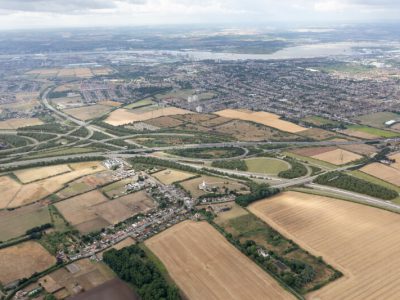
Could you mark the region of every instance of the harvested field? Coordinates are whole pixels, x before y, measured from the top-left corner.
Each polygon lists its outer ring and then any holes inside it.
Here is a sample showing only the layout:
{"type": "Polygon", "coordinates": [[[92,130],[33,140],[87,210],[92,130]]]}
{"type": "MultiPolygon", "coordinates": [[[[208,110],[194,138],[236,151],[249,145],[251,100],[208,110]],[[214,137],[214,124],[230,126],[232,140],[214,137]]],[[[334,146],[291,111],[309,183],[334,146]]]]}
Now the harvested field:
{"type": "Polygon", "coordinates": [[[236,204],[233,204],[232,208],[230,210],[219,213],[218,216],[215,220],[216,223],[220,225],[229,220],[232,219],[242,216],[247,215],[248,213],[245,209],[240,206],[236,204]]]}
{"type": "Polygon", "coordinates": [[[396,123],[389,128],[396,131],[400,131],[400,123],[396,123]]]}
{"type": "Polygon", "coordinates": [[[349,128],[347,129],[353,130],[359,132],[370,134],[374,136],[382,137],[383,138],[387,138],[398,137],[400,134],[396,132],[389,131],[371,127],[359,125],[352,125],[347,127],[349,128]]]}
{"type": "Polygon", "coordinates": [[[119,279],[113,279],[101,285],[89,290],[84,292],[69,299],[70,300],[111,300],[109,299],[116,300],[140,300],[139,296],[135,293],[133,289],[123,281],[119,279]]]}
{"type": "Polygon", "coordinates": [[[197,198],[203,195],[211,193],[213,189],[217,189],[217,193],[224,193],[225,187],[230,191],[244,192],[248,191],[248,187],[243,184],[237,182],[232,180],[228,180],[228,179],[209,176],[200,176],[202,177],[195,178],[181,183],[181,186],[190,193],[192,197],[197,198]],[[206,190],[199,189],[200,187],[205,181],[206,186],[206,190]]]}
{"type": "Polygon", "coordinates": [[[395,160],[395,162],[391,164],[391,167],[395,168],[399,170],[400,170],[400,153],[395,153],[397,154],[390,155],[390,157],[388,158],[395,160]]]}
{"type": "Polygon", "coordinates": [[[9,119],[4,121],[0,121],[0,129],[5,130],[13,130],[24,127],[38,125],[42,125],[43,123],[42,121],[37,118],[15,118],[13,119],[9,119]]]}
{"type": "Polygon", "coordinates": [[[156,204],[153,199],[151,199],[144,191],[140,191],[138,192],[132,193],[112,201],[118,201],[125,205],[130,211],[132,216],[133,216],[140,213],[145,213],[152,209],[156,207],[156,204]]]}
{"type": "Polygon", "coordinates": [[[328,125],[335,125],[333,126],[339,125],[339,123],[335,121],[330,120],[322,117],[316,116],[308,116],[310,117],[303,118],[302,121],[305,122],[310,123],[317,126],[328,125]]]}
{"type": "Polygon", "coordinates": [[[107,101],[101,101],[97,103],[97,104],[105,106],[116,107],[118,107],[122,105],[122,103],[114,101],[109,100],[107,101]]]}
{"type": "Polygon", "coordinates": [[[359,155],[342,149],[338,149],[312,156],[315,159],[321,160],[335,165],[341,165],[349,163],[353,161],[355,161],[362,158],[363,157],[359,155]]]}
{"type": "Polygon", "coordinates": [[[246,159],[245,161],[249,172],[276,175],[281,172],[287,170],[291,168],[291,166],[288,162],[281,160],[273,158],[265,158],[262,157],[258,158],[254,158],[246,159]]]}
{"type": "Polygon", "coordinates": [[[208,120],[200,122],[202,126],[209,127],[213,127],[221,125],[228,122],[232,121],[232,119],[218,116],[213,116],[215,117],[208,120]]]}
{"type": "Polygon", "coordinates": [[[258,112],[247,110],[238,110],[226,109],[215,113],[218,114],[217,115],[228,118],[250,121],[258,123],[284,131],[292,133],[297,133],[306,130],[306,128],[300,126],[290,122],[286,121],[280,119],[280,116],[271,113],[265,112],[258,112]]]}
{"type": "Polygon", "coordinates": [[[75,91],[79,91],[80,89],[80,83],[78,82],[76,83],[67,83],[59,86],[53,91],[58,92],[62,92],[75,91]]]}
{"type": "Polygon", "coordinates": [[[82,107],[83,105],[83,101],[80,95],[75,97],[69,97],[55,98],[51,99],[51,101],[57,108],[62,110],[65,109],[82,107]]]}
{"type": "Polygon", "coordinates": [[[174,118],[167,116],[164,116],[153,119],[148,120],[144,123],[148,123],[147,124],[161,128],[170,128],[182,125],[183,123],[183,122],[174,118]]]}
{"type": "Polygon", "coordinates": [[[144,243],[159,257],[178,286],[189,299],[293,299],[294,297],[281,287],[277,282],[228,242],[212,226],[205,222],[199,222],[185,221],[153,237],[144,243]]]}
{"type": "Polygon", "coordinates": [[[128,184],[133,182],[134,181],[130,178],[127,178],[108,185],[102,188],[101,191],[103,193],[108,197],[111,199],[121,196],[123,196],[126,192],[126,188],[124,187],[128,184]]]}
{"type": "Polygon", "coordinates": [[[60,165],[41,167],[14,171],[14,175],[24,184],[43,179],[64,173],[70,172],[71,170],[68,165],[64,164],[65,165],[60,165]]]}
{"type": "Polygon", "coordinates": [[[7,176],[1,176],[0,179],[0,195],[1,193],[0,202],[0,209],[2,209],[7,208],[9,204],[21,188],[21,184],[7,176]]]}
{"type": "Polygon", "coordinates": [[[27,230],[47,223],[51,223],[48,207],[38,204],[34,204],[32,205],[13,210],[6,210],[0,211],[0,241],[6,241],[10,239],[25,235],[27,230]]]}
{"type": "Polygon", "coordinates": [[[293,139],[293,136],[287,133],[281,132],[272,128],[257,124],[245,121],[238,120],[234,120],[215,127],[213,129],[220,133],[230,135],[240,141],[262,141],[274,139],[284,140],[289,138],[293,139]]]}
{"type": "Polygon", "coordinates": [[[351,145],[342,145],[339,147],[345,150],[353,152],[361,155],[370,156],[375,153],[377,152],[377,150],[374,146],[365,144],[355,144],[351,145]]]}
{"type": "Polygon", "coordinates": [[[96,104],[96,105],[85,106],[76,108],[66,109],[63,111],[66,113],[77,119],[85,121],[88,120],[92,119],[97,118],[111,111],[112,107],[109,106],[96,104]]]}
{"type": "Polygon", "coordinates": [[[82,233],[87,233],[99,230],[112,224],[114,225],[123,221],[139,213],[147,212],[149,210],[155,207],[154,201],[147,196],[144,191],[126,195],[111,201],[106,198],[103,194],[96,190],[94,190],[66,200],[58,203],[55,205],[60,212],[69,223],[82,233]]]}
{"type": "Polygon", "coordinates": [[[310,157],[328,152],[332,151],[337,149],[337,147],[312,147],[310,148],[301,148],[293,150],[291,150],[291,152],[298,155],[310,157]]]}
{"type": "Polygon", "coordinates": [[[126,106],[124,106],[124,108],[129,109],[134,109],[140,107],[150,106],[151,105],[156,104],[151,98],[148,98],[141,100],[137,102],[132,103],[126,106]]]}
{"type": "Polygon", "coordinates": [[[252,204],[249,208],[253,213],[315,255],[320,256],[326,261],[344,273],[344,277],[308,295],[308,299],[396,299],[400,297],[400,278],[398,272],[400,265],[400,259],[398,255],[398,246],[400,239],[398,233],[400,229],[400,216],[394,213],[362,205],[326,197],[293,192],[286,192],[272,198],[252,204]]]}
{"type": "Polygon", "coordinates": [[[379,137],[379,136],[364,132],[347,129],[345,130],[340,131],[340,133],[353,137],[359,138],[362,139],[378,139],[379,137]]]}
{"type": "Polygon", "coordinates": [[[152,174],[152,176],[159,180],[161,183],[169,185],[170,184],[188,179],[195,176],[195,174],[181,171],[177,170],[168,169],[152,174]]]}
{"type": "Polygon", "coordinates": [[[172,115],[185,114],[192,113],[189,111],[178,108],[172,107],[168,107],[166,108],[159,108],[152,111],[146,112],[141,113],[141,112],[130,111],[125,109],[118,109],[112,112],[109,116],[105,121],[107,123],[114,126],[125,125],[131,123],[140,121],[144,121],[156,118],[163,116],[168,116],[172,115]]]}
{"type": "Polygon", "coordinates": [[[337,134],[329,131],[318,128],[312,128],[301,132],[299,132],[299,135],[306,137],[311,138],[315,140],[325,140],[330,139],[336,136],[337,136],[337,134]]]}
{"type": "Polygon", "coordinates": [[[187,114],[183,115],[177,115],[173,117],[175,118],[185,122],[194,123],[198,123],[207,122],[208,120],[212,120],[217,118],[217,116],[209,114],[187,114]]]}
{"type": "Polygon", "coordinates": [[[0,282],[3,284],[8,284],[18,279],[29,278],[33,273],[43,271],[56,263],[56,259],[52,256],[38,243],[31,241],[20,243],[20,244],[2,249],[0,249],[0,282]]]}
{"type": "Polygon", "coordinates": [[[395,167],[388,166],[380,163],[373,163],[367,165],[360,169],[360,171],[388,182],[397,186],[400,186],[400,170],[395,168],[395,167]]]}
{"type": "Polygon", "coordinates": [[[32,203],[42,199],[62,189],[65,185],[65,184],[83,176],[98,172],[105,169],[100,163],[96,162],[85,162],[87,163],[70,164],[70,167],[73,171],[45,179],[22,185],[20,189],[9,203],[7,207],[9,208],[13,208],[32,203]],[[77,168],[75,171],[74,168],[75,165],[77,168]]]}
{"type": "Polygon", "coordinates": [[[73,296],[82,291],[76,288],[77,284],[81,286],[84,291],[88,291],[107,282],[116,277],[113,273],[105,264],[93,262],[88,259],[83,259],[72,263],[65,267],[55,271],[44,277],[40,281],[43,287],[49,292],[54,289],[58,291],[54,294],[57,296],[63,295],[63,299],[69,296],[73,296]]]}
{"type": "Polygon", "coordinates": [[[60,212],[69,223],[74,226],[97,218],[98,217],[95,211],[92,207],[98,204],[108,201],[108,199],[101,193],[96,190],[89,192],[73,197],[61,202],[59,202],[55,205],[60,212]]]}

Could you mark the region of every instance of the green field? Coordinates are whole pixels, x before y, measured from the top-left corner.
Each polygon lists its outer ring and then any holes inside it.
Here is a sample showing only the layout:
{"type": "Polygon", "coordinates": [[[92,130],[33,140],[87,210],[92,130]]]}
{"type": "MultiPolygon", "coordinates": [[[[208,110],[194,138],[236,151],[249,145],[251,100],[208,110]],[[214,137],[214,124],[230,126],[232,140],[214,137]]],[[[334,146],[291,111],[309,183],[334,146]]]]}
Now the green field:
{"type": "Polygon", "coordinates": [[[301,121],[313,124],[317,126],[330,125],[339,125],[339,123],[335,121],[330,120],[319,116],[312,116],[308,117],[301,119],[301,121]]]}
{"type": "Polygon", "coordinates": [[[36,205],[34,206],[17,209],[10,211],[5,210],[5,211],[0,212],[0,241],[4,241],[24,235],[27,230],[32,228],[38,226],[51,222],[49,211],[47,207],[40,207],[36,205]]]}
{"type": "Polygon", "coordinates": [[[124,107],[124,108],[129,109],[134,109],[139,107],[146,106],[154,104],[154,102],[151,98],[147,98],[142,100],[141,100],[137,102],[130,104],[124,107]]]}
{"type": "Polygon", "coordinates": [[[374,127],[382,128],[386,128],[385,122],[392,120],[399,120],[400,122],[400,115],[395,113],[387,112],[377,112],[379,113],[375,113],[362,116],[355,118],[363,124],[366,125],[374,127]]]}
{"type": "Polygon", "coordinates": [[[286,171],[286,170],[290,169],[290,165],[287,162],[280,160],[272,158],[266,158],[263,157],[259,158],[254,158],[246,159],[245,161],[249,172],[260,173],[276,175],[282,171],[286,171]]]}
{"type": "Polygon", "coordinates": [[[352,130],[366,133],[384,138],[391,138],[400,136],[400,133],[397,133],[389,131],[371,127],[359,125],[351,125],[346,127],[351,130],[352,130]]]}
{"type": "Polygon", "coordinates": [[[116,196],[121,196],[122,194],[125,190],[124,186],[132,182],[132,179],[128,178],[128,179],[121,180],[108,185],[102,188],[101,191],[102,193],[106,194],[107,197],[112,198],[116,196]]]}

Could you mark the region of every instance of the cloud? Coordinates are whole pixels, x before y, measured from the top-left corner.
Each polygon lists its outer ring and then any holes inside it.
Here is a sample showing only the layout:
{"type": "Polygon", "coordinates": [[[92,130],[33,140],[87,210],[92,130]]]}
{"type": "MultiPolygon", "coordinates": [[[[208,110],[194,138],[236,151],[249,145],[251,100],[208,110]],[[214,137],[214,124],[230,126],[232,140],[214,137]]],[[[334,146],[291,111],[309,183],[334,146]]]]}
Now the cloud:
{"type": "Polygon", "coordinates": [[[0,9],[5,10],[17,12],[49,12],[67,14],[74,13],[84,13],[88,11],[94,10],[111,9],[117,8],[117,4],[123,2],[131,4],[145,4],[147,0],[120,0],[116,1],[108,0],[0,0],[0,9]]]}

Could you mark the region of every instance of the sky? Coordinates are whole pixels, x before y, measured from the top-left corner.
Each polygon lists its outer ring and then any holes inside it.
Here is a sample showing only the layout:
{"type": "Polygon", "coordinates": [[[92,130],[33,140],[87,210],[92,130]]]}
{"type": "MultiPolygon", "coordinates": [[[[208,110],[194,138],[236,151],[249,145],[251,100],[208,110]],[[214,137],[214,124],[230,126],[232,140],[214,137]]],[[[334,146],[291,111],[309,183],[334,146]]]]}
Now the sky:
{"type": "Polygon", "coordinates": [[[171,24],[251,24],[292,23],[300,22],[309,24],[332,23],[355,23],[393,22],[400,21],[400,0],[0,0],[0,29],[23,29],[79,27],[152,25],[171,24]]]}

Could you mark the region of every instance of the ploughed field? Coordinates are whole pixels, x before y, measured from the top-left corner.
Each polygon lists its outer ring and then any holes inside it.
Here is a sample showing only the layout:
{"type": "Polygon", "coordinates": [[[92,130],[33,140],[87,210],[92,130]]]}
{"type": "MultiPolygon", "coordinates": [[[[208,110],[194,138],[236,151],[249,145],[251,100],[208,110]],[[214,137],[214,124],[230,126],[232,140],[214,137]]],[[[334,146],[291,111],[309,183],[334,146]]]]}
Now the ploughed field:
{"type": "Polygon", "coordinates": [[[231,244],[210,225],[205,222],[184,221],[144,242],[152,252],[158,256],[167,269],[171,277],[187,297],[194,300],[200,299],[295,299],[292,295],[281,287],[277,282],[231,244]]]}
{"type": "Polygon", "coordinates": [[[362,205],[326,197],[295,192],[285,192],[274,197],[254,203],[249,207],[250,211],[265,221],[277,230],[317,256],[322,256],[325,261],[344,273],[344,277],[308,295],[308,299],[398,299],[400,295],[400,277],[398,273],[400,266],[400,259],[398,255],[400,240],[399,232],[400,228],[400,216],[394,213],[362,205]]]}

